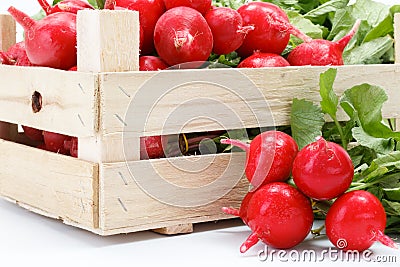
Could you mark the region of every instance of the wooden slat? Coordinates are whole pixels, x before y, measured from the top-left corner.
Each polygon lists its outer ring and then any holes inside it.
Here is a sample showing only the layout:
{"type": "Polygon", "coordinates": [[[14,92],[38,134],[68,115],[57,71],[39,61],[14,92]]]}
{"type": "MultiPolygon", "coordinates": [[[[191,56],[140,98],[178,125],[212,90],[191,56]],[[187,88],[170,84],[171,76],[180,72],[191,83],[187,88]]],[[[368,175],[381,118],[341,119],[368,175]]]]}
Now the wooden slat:
{"type": "MultiPolygon", "coordinates": [[[[4,14],[0,14],[0,51],[7,51],[16,41],[16,23],[14,19],[9,15],[4,14]]],[[[0,122],[0,138],[7,140],[12,140],[16,133],[16,125],[11,124],[6,122],[0,122]]]]}
{"type": "Polygon", "coordinates": [[[98,113],[97,94],[98,82],[97,75],[88,73],[70,72],[47,68],[6,66],[0,65],[0,107],[0,121],[4,121],[24,125],[74,136],[94,136],[98,128],[98,113]],[[36,91],[42,95],[42,109],[35,114],[32,109],[32,94],[36,91]]]}
{"type": "MultiPolygon", "coordinates": [[[[293,97],[319,101],[319,75],[329,67],[289,67],[287,68],[252,69],[235,70],[229,69],[166,71],[158,74],[140,73],[135,72],[129,73],[102,74],[100,78],[104,106],[101,121],[101,127],[105,134],[126,131],[131,131],[141,135],[173,134],[181,132],[199,132],[209,130],[248,128],[276,125],[287,125],[289,121],[290,105],[293,97]],[[138,113],[130,114],[128,107],[136,106],[138,113]],[[179,86],[168,92],[164,91],[175,84],[179,86]],[[181,81],[192,81],[191,84],[177,84],[181,81]],[[233,87],[226,89],[221,86],[225,84],[233,87]],[[140,118],[146,117],[145,126],[140,118]],[[268,115],[268,105],[271,111],[272,117],[268,115]],[[248,83],[254,83],[253,88],[249,87],[248,83]],[[154,83],[148,87],[145,82],[154,83]],[[220,85],[211,84],[212,80],[220,85]],[[208,82],[197,83],[198,80],[208,82]],[[187,122],[189,118],[194,120],[187,122]],[[212,118],[203,118],[208,116],[212,118]]],[[[346,89],[358,84],[367,83],[375,84],[384,88],[389,96],[389,101],[384,105],[383,112],[385,117],[400,117],[396,102],[400,97],[398,86],[400,79],[398,74],[400,67],[396,65],[367,65],[365,66],[344,66],[338,67],[338,74],[334,85],[336,90],[340,94],[346,89]]]]}
{"type": "MultiPolygon", "coordinates": [[[[100,89],[102,98],[101,103],[102,108],[100,128],[104,135],[113,140],[113,145],[109,147],[108,153],[113,155],[111,163],[126,160],[138,160],[138,155],[131,154],[125,157],[124,152],[123,132],[133,140],[144,135],[172,134],[182,132],[195,132],[257,127],[289,124],[291,102],[294,97],[308,99],[314,101],[320,101],[319,90],[319,75],[329,67],[290,67],[284,68],[249,69],[238,70],[228,69],[164,71],[160,73],[148,72],[110,73],[100,74],[100,89]],[[231,81],[232,88],[224,88],[211,83],[211,81],[231,81]],[[194,82],[183,84],[166,93],[165,89],[173,84],[185,80],[194,82]],[[152,86],[147,86],[151,81],[155,81],[152,86]],[[200,83],[195,81],[209,81],[200,83]],[[133,107],[137,108],[133,114],[133,107]]],[[[338,94],[351,87],[363,83],[368,83],[378,85],[385,89],[390,98],[383,108],[383,117],[388,118],[400,118],[400,113],[397,102],[400,97],[400,90],[398,90],[400,65],[367,65],[365,66],[345,66],[337,67],[338,73],[334,86],[338,94]]],[[[345,114],[341,113],[338,119],[346,119],[345,114]]],[[[131,152],[139,150],[130,144],[131,152]]],[[[102,156],[109,162],[110,157],[102,156]]]]}
{"type": "Polygon", "coordinates": [[[16,41],[16,23],[14,19],[10,15],[6,14],[0,14],[0,51],[7,51],[16,41]]]}
{"type": "Polygon", "coordinates": [[[139,15],[137,11],[125,10],[83,10],[78,12],[77,21],[77,37],[78,59],[78,70],[88,72],[115,72],[139,70],[139,15]]]}
{"type": "MultiPolygon", "coordinates": [[[[139,16],[137,11],[125,10],[84,10],[78,12],[77,25],[78,71],[89,72],[111,72],[134,71],[139,69],[139,16]]],[[[113,159],[114,152],[109,153],[107,146],[112,145],[113,137],[109,138],[111,143],[107,143],[101,131],[94,136],[78,139],[78,148],[79,158],[96,162],[121,160],[122,154],[118,151],[118,157],[113,159]]],[[[102,111],[102,97],[98,98],[98,106],[101,113],[102,111]]]]}
{"type": "Polygon", "coordinates": [[[164,227],[162,228],[152,229],[154,232],[166,235],[170,235],[181,234],[192,233],[193,231],[193,224],[189,223],[185,224],[180,224],[172,226],[164,227]]]}
{"type": "Polygon", "coordinates": [[[400,63],[400,13],[395,13],[394,16],[394,30],[395,48],[395,63],[398,64],[400,63]]]}
{"type": "Polygon", "coordinates": [[[66,222],[72,223],[86,229],[96,229],[98,226],[98,165],[73,158],[21,145],[6,141],[0,139],[0,160],[1,164],[0,173],[0,196],[10,199],[22,206],[45,215],[60,219],[66,222]]]}
{"type": "Polygon", "coordinates": [[[101,234],[106,235],[159,228],[177,225],[210,221],[224,219],[233,217],[223,213],[220,207],[227,206],[239,207],[242,199],[248,190],[248,181],[243,175],[245,156],[243,152],[230,154],[210,155],[198,157],[185,157],[124,163],[116,163],[102,164],[99,169],[103,178],[100,182],[100,224],[101,234]],[[179,187],[178,192],[166,191],[165,182],[179,187]],[[149,195],[148,186],[156,190],[149,195]]]}

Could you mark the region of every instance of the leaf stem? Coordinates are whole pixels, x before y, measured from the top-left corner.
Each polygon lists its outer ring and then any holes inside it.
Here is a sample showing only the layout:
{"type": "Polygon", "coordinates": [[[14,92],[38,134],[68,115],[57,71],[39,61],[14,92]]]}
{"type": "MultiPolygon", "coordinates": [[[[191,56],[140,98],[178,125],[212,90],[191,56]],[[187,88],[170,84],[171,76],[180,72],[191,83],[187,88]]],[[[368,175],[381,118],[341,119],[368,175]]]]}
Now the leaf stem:
{"type": "Polygon", "coordinates": [[[345,136],[342,128],[340,124],[336,118],[337,117],[332,118],[337,128],[341,139],[342,145],[345,150],[347,150],[348,143],[345,136]]]}

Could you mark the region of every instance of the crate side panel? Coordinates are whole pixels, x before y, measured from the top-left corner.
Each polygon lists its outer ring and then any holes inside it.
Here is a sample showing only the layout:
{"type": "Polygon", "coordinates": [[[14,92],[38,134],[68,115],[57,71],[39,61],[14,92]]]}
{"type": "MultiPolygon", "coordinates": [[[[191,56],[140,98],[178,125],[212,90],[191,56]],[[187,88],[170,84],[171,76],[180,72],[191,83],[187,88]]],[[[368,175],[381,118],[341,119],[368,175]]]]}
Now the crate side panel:
{"type": "MultiPolygon", "coordinates": [[[[107,133],[130,131],[143,135],[172,134],[182,132],[192,132],[227,129],[250,128],[263,126],[284,125],[289,125],[290,105],[293,97],[319,101],[319,75],[330,67],[288,67],[284,68],[245,69],[238,70],[230,69],[164,71],[156,74],[143,73],[138,72],[105,74],[100,77],[102,81],[101,89],[103,97],[102,129],[107,133]]],[[[351,87],[363,83],[369,83],[383,87],[389,95],[389,101],[384,105],[383,112],[384,117],[396,118],[400,116],[395,103],[400,96],[400,92],[397,88],[400,79],[398,73],[400,69],[399,65],[370,65],[362,66],[337,66],[338,72],[334,87],[338,94],[351,87]]]]}
{"type": "Polygon", "coordinates": [[[73,136],[93,136],[98,128],[98,82],[97,75],[86,73],[70,72],[46,68],[5,66],[0,65],[0,75],[1,79],[0,88],[0,121],[4,121],[13,123],[26,125],[37,128],[65,134],[73,136]],[[32,96],[35,91],[40,93],[42,100],[42,109],[38,112],[34,113],[32,107],[32,96]]]}
{"type": "Polygon", "coordinates": [[[92,229],[97,228],[98,222],[98,165],[73,158],[21,145],[6,141],[0,139],[0,160],[1,164],[0,173],[0,195],[9,199],[13,199],[22,206],[29,206],[41,211],[44,214],[80,225],[85,228],[92,229]]]}
{"type": "Polygon", "coordinates": [[[195,223],[228,218],[232,217],[221,212],[221,207],[225,206],[240,207],[241,201],[248,189],[248,183],[243,173],[245,158],[244,153],[236,153],[190,157],[183,157],[172,159],[164,159],[123,163],[112,163],[100,165],[100,211],[100,227],[104,234],[112,234],[151,229],[186,223],[195,223]]]}

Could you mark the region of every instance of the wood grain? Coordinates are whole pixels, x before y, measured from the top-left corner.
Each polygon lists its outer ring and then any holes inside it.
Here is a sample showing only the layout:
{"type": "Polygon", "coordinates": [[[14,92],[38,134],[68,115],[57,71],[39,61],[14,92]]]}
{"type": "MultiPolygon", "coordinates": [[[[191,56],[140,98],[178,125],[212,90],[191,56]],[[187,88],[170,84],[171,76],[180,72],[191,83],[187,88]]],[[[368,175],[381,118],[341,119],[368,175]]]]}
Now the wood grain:
{"type": "Polygon", "coordinates": [[[137,11],[125,10],[81,10],[77,16],[77,37],[78,59],[78,70],[88,72],[115,72],[139,70],[139,15],[137,11]]]}
{"type": "MultiPolygon", "coordinates": [[[[139,69],[139,16],[137,11],[125,10],[85,10],[78,12],[77,25],[78,71],[87,72],[111,72],[134,71],[139,69]]],[[[116,150],[118,154],[117,156],[113,149],[114,137],[104,137],[102,129],[93,136],[78,138],[78,157],[82,159],[89,160],[93,162],[111,162],[123,159],[122,150],[116,150]]],[[[101,91],[95,102],[100,113],[104,112],[101,105],[103,96],[101,91]]],[[[121,143],[121,139],[117,139],[117,143],[121,143]]]]}
{"type": "Polygon", "coordinates": [[[7,51],[16,41],[16,23],[12,16],[7,14],[0,14],[0,51],[7,51]]]}
{"type": "MultiPolygon", "coordinates": [[[[195,132],[276,126],[290,124],[290,108],[293,97],[302,98],[314,101],[320,101],[319,90],[319,75],[329,67],[288,67],[283,68],[245,69],[180,70],[166,71],[161,73],[149,72],[109,73],[100,74],[101,108],[100,128],[104,136],[112,137],[113,145],[108,152],[113,154],[112,162],[127,160],[138,160],[138,154],[124,152],[123,136],[129,136],[131,140],[147,135],[172,134],[183,132],[195,132]]],[[[337,66],[338,73],[334,86],[336,92],[340,95],[345,90],[355,85],[366,83],[378,85],[385,89],[389,98],[388,102],[384,104],[383,113],[384,118],[400,118],[400,110],[396,102],[400,97],[400,90],[398,90],[400,65],[366,65],[364,66],[337,66]]],[[[339,119],[346,120],[344,112],[339,112],[339,119]]],[[[137,147],[124,145],[137,152],[137,147]]]]}
{"type": "MultiPolygon", "coordinates": [[[[16,41],[16,23],[12,16],[4,14],[0,14],[0,51],[7,51],[16,41]]],[[[7,140],[12,140],[16,133],[16,125],[5,122],[0,121],[0,138],[7,140]]],[[[5,79],[2,79],[2,83],[3,81],[5,79]]],[[[3,77],[5,76],[0,76],[3,77]]]]}
{"type": "Polygon", "coordinates": [[[47,68],[35,67],[21,67],[0,65],[0,69],[1,77],[8,77],[0,83],[0,121],[4,121],[12,123],[25,125],[44,130],[56,132],[73,136],[93,136],[98,127],[97,90],[98,86],[97,81],[97,76],[89,73],[71,72],[47,68]],[[32,109],[32,94],[36,91],[42,95],[42,109],[35,114],[32,109]]]}
{"type": "Polygon", "coordinates": [[[18,204],[28,206],[41,211],[46,214],[52,217],[67,221],[71,221],[84,227],[93,229],[98,227],[98,165],[80,160],[74,158],[53,153],[6,141],[0,139],[0,160],[1,164],[0,173],[0,196],[15,200],[18,204]]]}
{"type": "Polygon", "coordinates": [[[239,207],[242,199],[248,190],[248,181],[243,175],[245,158],[244,153],[235,153],[231,154],[225,154],[191,157],[190,161],[184,158],[164,159],[123,163],[109,163],[100,165],[100,174],[102,178],[100,182],[100,224],[101,234],[106,235],[160,228],[175,225],[210,221],[224,219],[233,217],[222,213],[221,207],[226,206],[239,207]],[[166,191],[165,181],[179,188],[176,194],[172,191],[166,191]],[[146,191],[149,185],[155,192],[146,191]],[[212,184],[216,179],[221,179],[219,183],[212,184]],[[202,187],[205,185],[210,185],[202,191],[202,187]],[[159,174],[159,170],[163,170],[163,174],[159,174]],[[197,172],[195,168],[203,170],[197,172]],[[192,192],[196,193],[188,197],[192,192]]]}
{"type": "Polygon", "coordinates": [[[399,64],[400,62],[400,15],[399,13],[395,13],[394,16],[394,31],[395,47],[395,64],[399,64]]]}

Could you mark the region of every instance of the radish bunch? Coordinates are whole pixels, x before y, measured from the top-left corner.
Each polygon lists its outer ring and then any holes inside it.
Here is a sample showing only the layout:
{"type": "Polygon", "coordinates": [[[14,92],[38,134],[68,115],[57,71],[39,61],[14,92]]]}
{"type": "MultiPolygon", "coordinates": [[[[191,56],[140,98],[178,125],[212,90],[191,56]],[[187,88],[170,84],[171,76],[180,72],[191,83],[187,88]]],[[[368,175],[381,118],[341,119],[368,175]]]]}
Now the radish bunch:
{"type": "Polygon", "coordinates": [[[253,187],[243,199],[239,210],[229,207],[223,207],[222,212],[240,217],[247,226],[251,229],[252,233],[240,247],[241,253],[245,252],[261,240],[266,244],[279,249],[287,249],[297,245],[305,239],[310,232],[314,218],[310,199],[319,200],[332,200],[333,204],[328,211],[326,219],[326,233],[333,245],[340,249],[361,251],[367,249],[376,241],[396,249],[396,244],[384,232],[386,224],[386,213],[380,201],[371,193],[361,190],[344,193],[349,189],[354,173],[352,161],[346,151],[335,143],[329,142],[320,137],[314,142],[297,151],[297,145],[291,137],[279,131],[268,131],[258,135],[248,144],[237,140],[223,139],[221,143],[241,147],[246,153],[246,176],[253,187]],[[284,182],[289,177],[291,172],[296,188],[284,182]]]}
{"type": "MultiPolygon", "coordinates": [[[[222,55],[237,52],[241,58],[239,68],[284,67],[291,65],[343,65],[342,52],[359,27],[359,20],[347,35],[337,42],[333,42],[325,40],[313,40],[291,24],[284,10],[272,3],[255,1],[244,4],[236,10],[225,7],[214,7],[211,0],[190,1],[186,0],[106,0],[104,7],[108,9],[127,9],[139,11],[140,29],[140,53],[141,57],[147,56],[140,62],[142,70],[160,70],[179,64],[199,61],[200,63],[208,60],[213,54],[222,55]],[[291,34],[304,41],[292,51],[285,59],[281,54],[288,44],[291,34]]],[[[5,64],[13,64],[21,66],[42,66],[67,70],[76,66],[76,15],[79,10],[94,8],[84,0],[64,0],[52,6],[45,0],[37,0],[47,15],[43,20],[36,21],[12,7],[8,10],[25,29],[27,38],[24,43],[26,56],[20,57],[18,62],[6,52],[0,52],[0,63],[5,64]]],[[[191,64],[193,68],[202,64],[191,64]]]]}

